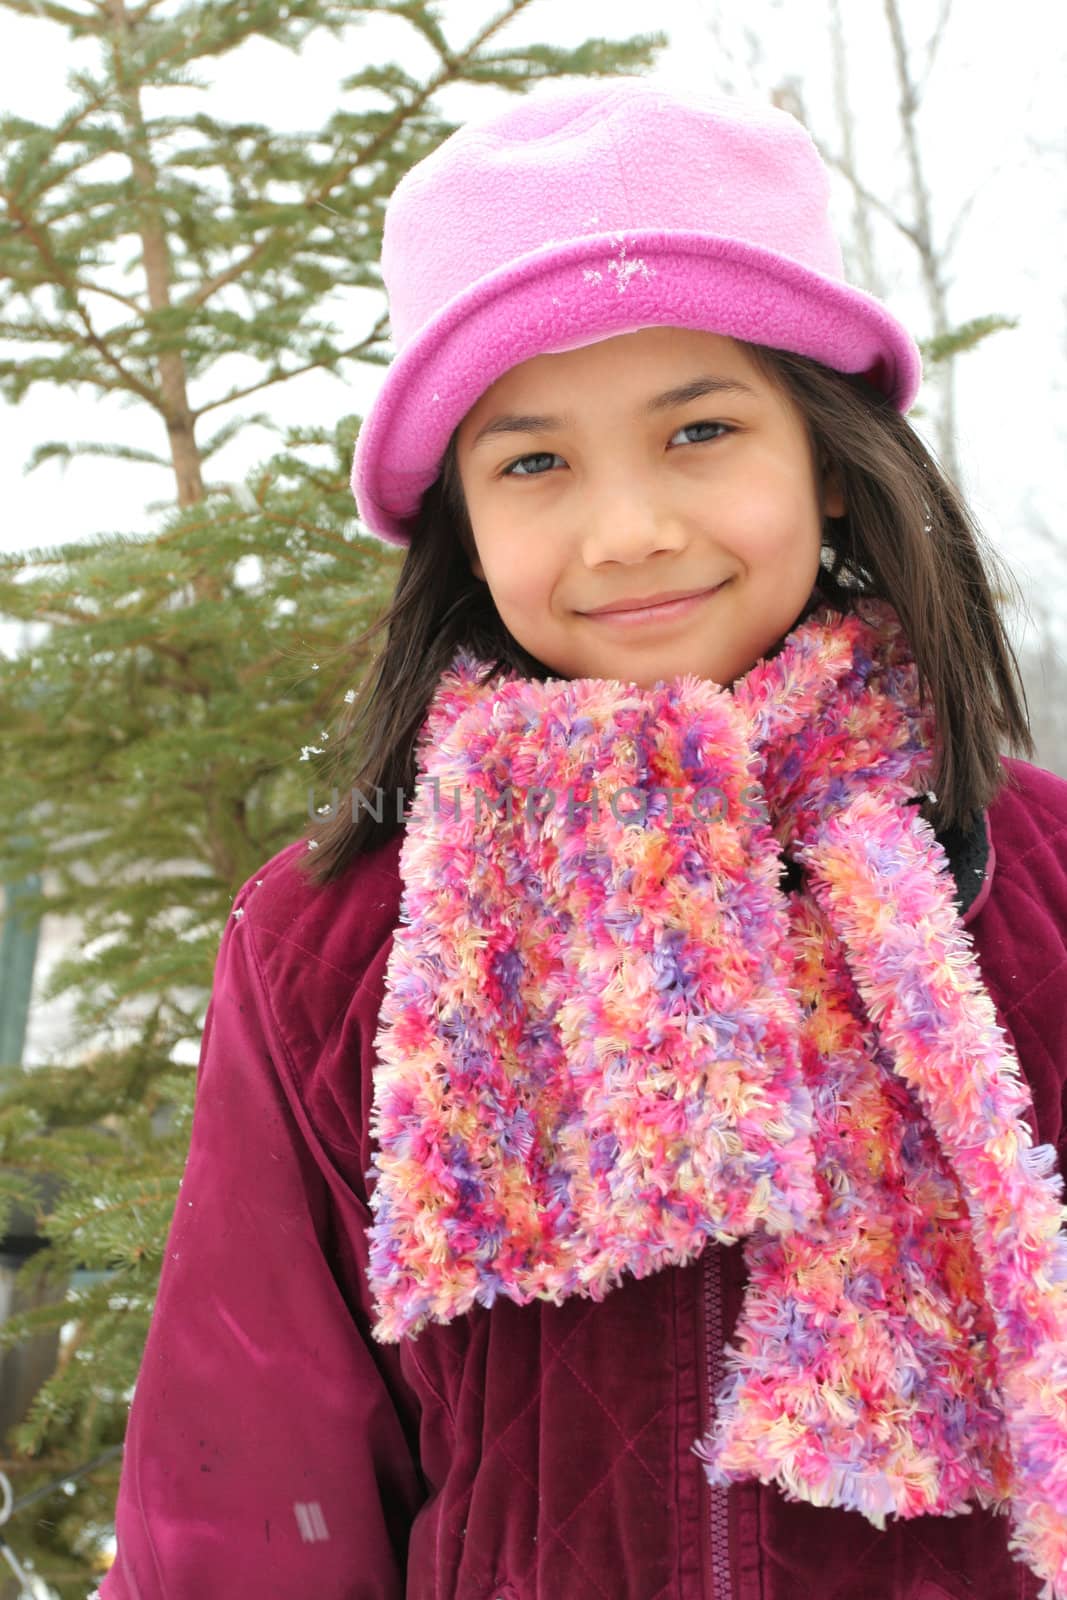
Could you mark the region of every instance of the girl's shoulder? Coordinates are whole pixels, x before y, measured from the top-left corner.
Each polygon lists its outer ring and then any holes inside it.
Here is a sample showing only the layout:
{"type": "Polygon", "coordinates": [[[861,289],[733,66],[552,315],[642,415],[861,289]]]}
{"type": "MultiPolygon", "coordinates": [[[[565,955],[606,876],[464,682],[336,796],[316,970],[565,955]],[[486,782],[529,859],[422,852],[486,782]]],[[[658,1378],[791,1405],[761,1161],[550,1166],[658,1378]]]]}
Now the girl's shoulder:
{"type": "Polygon", "coordinates": [[[251,970],[278,1023],[290,1037],[305,1043],[320,1035],[363,988],[382,975],[394,932],[400,921],[401,885],[399,855],[403,836],[402,831],[377,849],[359,856],[336,878],[323,886],[312,883],[299,864],[309,845],[302,839],[282,849],[247,880],[235,898],[230,917],[239,921],[248,947],[251,970]]]}
{"type": "Polygon", "coordinates": [[[987,922],[1002,924],[1000,938],[1018,944],[1027,967],[1039,958],[1040,947],[1063,968],[1067,958],[1067,779],[1027,761],[1002,756],[1006,780],[987,810],[987,830],[990,841],[990,858],[987,868],[987,922]]]}
{"type": "MultiPolygon", "coordinates": [[[[973,925],[987,978],[1002,1005],[1011,1008],[1033,1003],[1044,1017],[1051,1001],[1067,982],[1067,780],[1041,767],[1014,758],[1002,757],[1006,780],[985,813],[990,846],[979,916],[973,925]]],[[[1063,1079],[1067,1083],[1067,1015],[1058,1059],[1063,1079]]]]}
{"type": "Polygon", "coordinates": [[[996,865],[999,872],[1027,870],[1030,875],[1052,871],[1055,878],[1063,878],[1067,890],[1067,780],[1044,768],[1019,759],[1001,756],[1006,780],[988,809],[989,831],[996,854],[996,865]]]}
{"type": "Polygon", "coordinates": [[[343,1205],[367,1207],[365,1178],[371,1159],[370,1123],[375,1037],[394,932],[400,923],[401,882],[399,864],[402,832],[379,848],[357,858],[332,882],[316,886],[299,866],[307,840],[288,845],[251,876],[235,898],[223,942],[223,952],[239,943],[239,960],[219,963],[225,989],[215,988],[215,1002],[255,1017],[262,1032],[262,1047],[303,1139],[307,1156],[317,1164],[343,1205]]]}
{"type": "Polygon", "coordinates": [[[988,808],[992,879],[983,909],[972,926],[986,988],[997,1005],[998,1020],[1016,1052],[1033,1097],[1036,1133],[1040,1142],[1057,1145],[1061,1167],[1067,1172],[1067,1012],[1061,1000],[1067,987],[1067,781],[1046,769],[1018,759],[1003,757],[1007,780],[988,808]]]}
{"type": "Polygon", "coordinates": [[[1048,769],[1022,759],[1001,755],[1001,761],[1008,779],[997,798],[998,803],[1005,795],[1013,794],[1019,797],[1031,796],[1047,802],[1059,813],[1067,817],[1067,779],[1048,769]]]}
{"type": "Polygon", "coordinates": [[[392,893],[399,905],[399,854],[404,835],[402,829],[384,844],[353,859],[342,873],[327,884],[314,884],[299,864],[308,852],[308,840],[300,839],[283,848],[252,875],[235,895],[233,913],[240,911],[250,917],[259,930],[291,931],[307,923],[325,936],[338,919],[352,920],[356,928],[376,920],[371,914],[375,911],[390,912],[392,893]]]}

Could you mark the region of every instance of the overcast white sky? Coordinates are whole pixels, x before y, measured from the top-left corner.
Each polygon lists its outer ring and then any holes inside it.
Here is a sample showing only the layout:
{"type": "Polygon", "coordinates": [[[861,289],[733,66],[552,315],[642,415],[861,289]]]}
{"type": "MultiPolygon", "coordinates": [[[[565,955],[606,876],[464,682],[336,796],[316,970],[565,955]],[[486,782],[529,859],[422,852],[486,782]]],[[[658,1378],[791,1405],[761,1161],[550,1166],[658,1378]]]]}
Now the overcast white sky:
{"type": "MultiPolygon", "coordinates": [[[[993,29],[988,6],[957,0],[927,89],[923,119],[923,154],[934,185],[935,228],[943,236],[971,191],[979,191],[954,257],[951,311],[958,320],[992,310],[1020,317],[1019,330],[998,335],[958,365],[959,442],[966,489],[980,521],[1032,594],[1067,615],[1067,549],[1035,531],[1042,519],[1058,538],[1065,483],[1063,443],[1067,381],[1067,314],[1062,273],[1067,233],[1062,85],[1067,43],[1064,9],[1036,0],[1016,0],[993,29]]],[[[501,46],[536,40],[575,44],[591,32],[621,37],[659,27],[671,37],[655,75],[678,85],[751,89],[743,28],[755,28],[764,60],[754,68],[757,84],[798,77],[817,133],[835,144],[824,0],[751,0],[743,6],[699,0],[611,0],[538,0],[497,40],[501,46]],[[730,17],[724,53],[709,23],[719,11],[730,17]]],[[[0,471],[1,545],[15,550],[108,531],[141,531],[150,525],[145,502],[170,493],[170,479],[147,469],[85,460],[64,471],[51,464],[26,477],[22,469],[34,445],[47,437],[111,438],[124,429],[128,442],[162,449],[152,420],[90,394],[38,389],[17,408],[5,407],[0,471]]],[[[372,18],[353,28],[342,42],[323,35],[297,59],[271,45],[255,43],[214,67],[211,87],[187,95],[213,115],[313,128],[342,76],[368,61],[394,57],[416,77],[431,63],[428,48],[398,19],[372,18]]],[[[846,6],[851,50],[850,90],[859,114],[859,161],[869,186],[888,202],[906,204],[888,39],[880,0],[857,0],[846,6]]],[[[43,120],[51,120],[67,102],[66,73],[92,61],[92,47],[71,48],[60,28],[0,12],[5,108],[43,120]]],[[[346,385],[314,375],[255,399],[280,420],[332,419],[366,406],[380,381],[380,371],[369,368],[346,385]]],[[[921,337],[928,329],[927,313],[906,244],[884,223],[877,234],[887,302],[921,337]]],[[[443,0],[440,11],[450,42],[463,43],[494,11],[490,0],[443,0]]],[[[215,463],[215,477],[238,479],[271,446],[260,431],[235,444],[215,463]]],[[[493,106],[503,92],[463,86],[441,95],[441,108],[456,121],[493,106]]],[[[902,0],[914,50],[920,56],[937,9],[929,0],[902,0]]],[[[349,308],[353,328],[365,328],[370,310],[366,293],[349,308]]],[[[837,196],[843,226],[851,201],[842,181],[837,196]]]]}

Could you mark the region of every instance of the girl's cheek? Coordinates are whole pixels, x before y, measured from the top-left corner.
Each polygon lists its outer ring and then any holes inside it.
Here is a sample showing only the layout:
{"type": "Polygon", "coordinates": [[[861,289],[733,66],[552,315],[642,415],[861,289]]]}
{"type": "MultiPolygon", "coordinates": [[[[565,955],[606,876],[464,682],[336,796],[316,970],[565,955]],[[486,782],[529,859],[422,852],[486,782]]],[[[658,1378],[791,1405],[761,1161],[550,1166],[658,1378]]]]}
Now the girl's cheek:
{"type": "Polygon", "coordinates": [[[525,607],[549,593],[551,588],[550,576],[539,562],[531,561],[528,546],[525,560],[519,549],[498,565],[493,576],[493,585],[499,595],[518,607],[525,607]]]}
{"type": "Polygon", "coordinates": [[[818,507],[796,492],[775,495],[755,486],[735,516],[724,520],[724,527],[732,529],[735,537],[753,552],[772,552],[784,546],[795,548],[798,532],[810,525],[819,526],[818,507]]]}

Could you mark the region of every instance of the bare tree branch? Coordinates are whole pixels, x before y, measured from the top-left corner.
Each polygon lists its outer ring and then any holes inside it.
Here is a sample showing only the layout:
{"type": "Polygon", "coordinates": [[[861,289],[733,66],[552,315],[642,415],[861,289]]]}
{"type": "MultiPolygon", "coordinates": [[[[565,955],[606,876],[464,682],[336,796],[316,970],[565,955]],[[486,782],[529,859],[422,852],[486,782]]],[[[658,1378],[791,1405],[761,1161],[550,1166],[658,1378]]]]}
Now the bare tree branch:
{"type": "Polygon", "coordinates": [[[922,101],[934,66],[936,57],[942,41],[951,10],[952,0],[942,0],[941,9],[932,35],[928,45],[925,68],[916,91],[917,103],[922,101]]]}
{"type": "MultiPolygon", "coordinates": [[[[909,170],[915,219],[913,226],[921,273],[931,311],[934,339],[945,337],[950,327],[947,304],[947,292],[942,273],[942,260],[934,244],[929,191],[922,166],[917,125],[918,96],[910,72],[907,48],[898,0],[884,0],[899,94],[899,111],[905,155],[909,170]]],[[[944,466],[957,485],[961,481],[956,436],[954,365],[951,357],[941,362],[935,371],[943,400],[938,417],[938,448],[944,466]]]]}
{"type": "Polygon", "coordinates": [[[944,261],[948,261],[952,256],[960,234],[965,223],[972,209],[980,191],[976,189],[969,194],[949,227],[941,253],[944,261]]]}
{"type": "Polygon", "coordinates": [[[906,221],[886,202],[878,195],[869,190],[844,158],[829,151],[816,139],[822,158],[846,178],[863,201],[882,215],[917,249],[922,250],[921,239],[914,225],[906,221]]]}
{"type": "Polygon", "coordinates": [[[876,267],[869,215],[871,204],[853,175],[856,169],[853,139],[854,119],[849,98],[845,35],[840,0],[829,0],[830,14],[830,37],[833,62],[833,94],[842,143],[842,160],[849,176],[853,194],[853,225],[861,279],[871,293],[882,296],[881,280],[876,267]]]}

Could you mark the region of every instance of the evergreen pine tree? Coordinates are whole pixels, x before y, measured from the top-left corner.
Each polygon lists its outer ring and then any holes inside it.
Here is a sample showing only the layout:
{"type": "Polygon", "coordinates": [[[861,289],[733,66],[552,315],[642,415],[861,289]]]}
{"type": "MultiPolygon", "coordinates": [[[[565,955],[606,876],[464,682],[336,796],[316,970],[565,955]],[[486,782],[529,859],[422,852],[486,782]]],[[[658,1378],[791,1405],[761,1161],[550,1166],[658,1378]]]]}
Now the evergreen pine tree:
{"type": "Polygon", "coordinates": [[[155,453],[118,438],[42,443],[34,462],[101,453],[117,464],[151,462],[167,475],[169,496],[138,537],[110,535],[23,552],[0,566],[0,614],[47,626],[34,646],[0,664],[1,776],[11,828],[0,840],[0,881],[44,880],[21,914],[59,912],[79,919],[82,946],[55,971],[49,993],[76,998],[78,1039],[68,1059],[8,1074],[0,1101],[0,1235],[17,1205],[38,1206],[43,1244],[19,1276],[54,1285],[53,1301],[0,1328],[4,1345],[68,1324],[58,1367],[8,1441],[4,1466],[19,1498],[110,1448],[113,1456],[4,1527],[12,1548],[63,1596],[84,1597],[111,1522],[124,1426],[190,1136],[196,1054],[222,925],[235,889],[269,856],[303,831],[314,760],[366,663],[349,643],[386,607],[401,559],[356,529],[346,480],[359,416],[286,430],[279,450],[236,487],[210,481],[212,459],[241,430],[262,419],[246,403],[314,368],[343,376],[355,363],[388,361],[383,301],[366,332],[336,325],[347,291],[381,289],[377,263],[385,201],[401,175],[452,131],[433,98],[452,83],[491,84],[519,94],[541,78],[640,70],[666,42],[662,34],[562,48],[504,45],[497,38],[532,0],[511,0],[462,47],[448,42],[440,5],[414,0],[354,5],[342,0],[69,0],[0,0],[7,10],[40,18],[43,43],[58,25],[73,41],[96,41],[97,67],[72,76],[70,109],[51,127],[11,115],[0,121],[0,325],[0,388],[11,403],[38,386],[70,386],[86,397],[120,396],[156,421],[155,453]],[[402,19],[433,49],[436,68],[419,82],[393,60],[352,73],[322,126],[298,135],[256,122],[231,123],[187,104],[196,69],[263,39],[296,51],[310,35],[381,15],[402,19]],[[351,106],[358,92],[376,91],[379,109],[351,106]]]}

